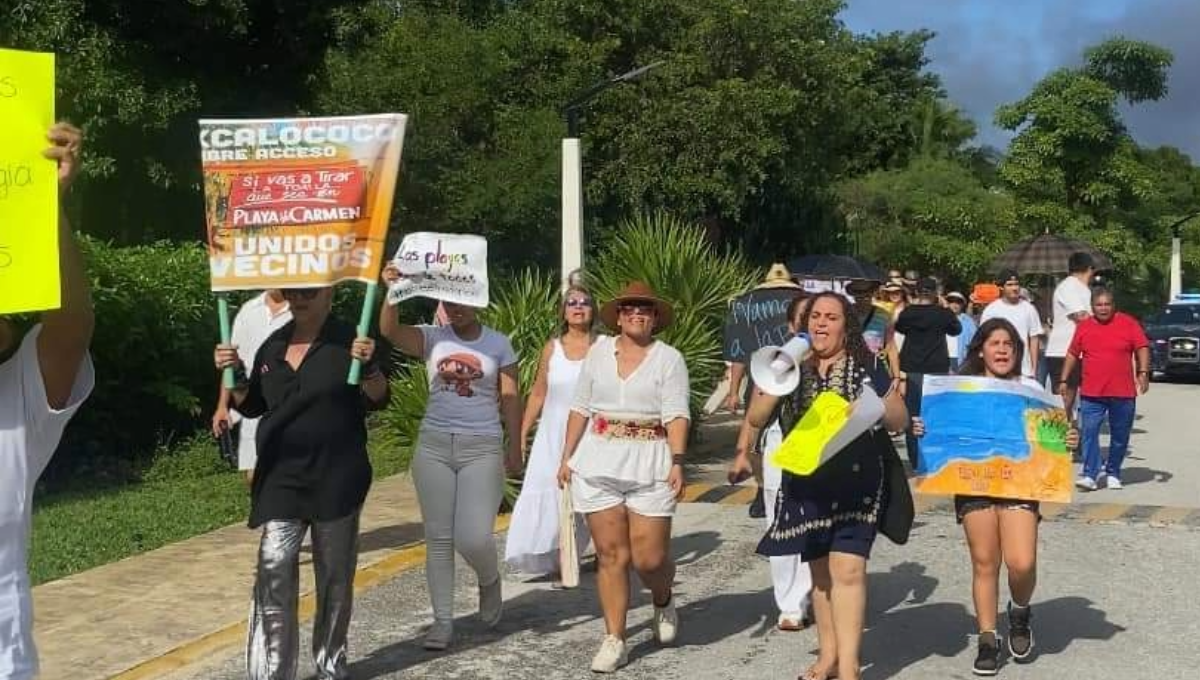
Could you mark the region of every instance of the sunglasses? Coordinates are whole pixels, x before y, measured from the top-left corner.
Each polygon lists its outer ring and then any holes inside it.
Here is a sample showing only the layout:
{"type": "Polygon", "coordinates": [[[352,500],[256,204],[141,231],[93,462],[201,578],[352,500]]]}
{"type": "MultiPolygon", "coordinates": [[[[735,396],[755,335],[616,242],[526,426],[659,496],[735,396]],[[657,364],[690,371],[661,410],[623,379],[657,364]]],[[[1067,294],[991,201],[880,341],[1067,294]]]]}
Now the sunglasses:
{"type": "Polygon", "coordinates": [[[322,289],[318,288],[305,288],[301,289],[284,289],[282,292],[284,297],[290,299],[294,299],[313,300],[318,296],[322,289]]]}
{"type": "Polygon", "coordinates": [[[619,305],[618,309],[622,314],[631,315],[638,314],[644,316],[650,316],[655,310],[653,303],[627,303],[619,305]]]}
{"type": "Polygon", "coordinates": [[[583,308],[591,306],[591,298],[569,298],[565,304],[567,308],[583,308]]]}

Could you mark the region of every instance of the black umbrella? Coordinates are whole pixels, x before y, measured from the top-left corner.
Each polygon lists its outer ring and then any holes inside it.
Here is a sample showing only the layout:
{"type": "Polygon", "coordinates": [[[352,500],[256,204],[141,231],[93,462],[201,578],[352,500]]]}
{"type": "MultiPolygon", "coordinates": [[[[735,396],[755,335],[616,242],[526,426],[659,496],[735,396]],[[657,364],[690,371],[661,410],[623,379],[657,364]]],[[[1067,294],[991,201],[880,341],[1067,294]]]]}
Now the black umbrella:
{"type": "Polygon", "coordinates": [[[851,256],[824,254],[826,255],[806,255],[792,260],[786,265],[795,278],[835,279],[861,279],[882,282],[886,279],[885,272],[875,265],[851,256]]]}
{"type": "Polygon", "coordinates": [[[1043,234],[1020,242],[1010,247],[992,262],[992,272],[998,272],[1005,269],[1014,269],[1020,274],[1037,274],[1050,275],[1067,273],[1069,256],[1077,252],[1085,252],[1092,256],[1095,264],[1095,269],[1100,271],[1113,269],[1109,257],[1087,243],[1066,237],[1050,234],[1043,234]]]}

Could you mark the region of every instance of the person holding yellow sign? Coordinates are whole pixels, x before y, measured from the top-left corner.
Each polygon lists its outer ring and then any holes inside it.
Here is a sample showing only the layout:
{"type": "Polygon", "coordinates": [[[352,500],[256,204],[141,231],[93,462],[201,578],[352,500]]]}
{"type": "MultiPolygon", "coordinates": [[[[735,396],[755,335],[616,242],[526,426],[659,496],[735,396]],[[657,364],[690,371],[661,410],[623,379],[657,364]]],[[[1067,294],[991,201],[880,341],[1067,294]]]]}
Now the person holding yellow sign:
{"type": "MultiPolygon", "coordinates": [[[[52,457],[66,425],[93,388],[94,374],[88,351],[95,322],[89,284],[76,242],[60,205],[58,221],[59,262],[61,294],[59,308],[42,314],[39,322],[18,343],[12,325],[0,316],[0,356],[7,356],[0,365],[0,416],[5,424],[0,429],[0,679],[31,680],[39,671],[32,633],[31,594],[26,561],[30,533],[31,503],[35,484],[52,457]]],[[[58,193],[65,196],[77,171],[82,137],[80,130],[60,122],[47,134],[52,146],[43,154],[58,165],[58,193]]]]}
{"type": "MultiPolygon", "coordinates": [[[[813,585],[812,601],[817,625],[819,652],[817,661],[800,676],[806,680],[824,680],[835,677],[845,680],[857,680],[860,676],[859,654],[866,606],[866,563],[876,536],[885,486],[885,453],[876,445],[881,439],[865,433],[808,476],[784,472],[776,504],[775,520],[757,548],[759,553],[769,556],[799,555],[810,567],[813,585]]],[[[829,392],[853,404],[865,391],[872,390],[885,402],[881,425],[895,432],[907,426],[908,416],[900,391],[891,389],[891,383],[865,345],[858,318],[847,299],[838,293],[828,292],[811,297],[803,310],[799,330],[811,339],[812,354],[800,365],[799,384],[792,393],[781,397],[760,393],[753,396],[746,415],[752,427],[763,428],[778,416],[783,432],[791,432],[818,397],[829,392]]]]}

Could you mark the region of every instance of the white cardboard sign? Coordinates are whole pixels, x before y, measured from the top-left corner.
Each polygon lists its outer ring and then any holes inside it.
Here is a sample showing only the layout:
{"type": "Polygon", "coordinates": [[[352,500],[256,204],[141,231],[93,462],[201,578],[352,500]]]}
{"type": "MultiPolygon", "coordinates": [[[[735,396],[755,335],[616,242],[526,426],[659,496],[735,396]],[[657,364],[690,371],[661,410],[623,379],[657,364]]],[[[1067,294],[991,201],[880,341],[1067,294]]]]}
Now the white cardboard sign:
{"type": "Polygon", "coordinates": [[[489,304],[487,265],[487,240],[481,236],[427,232],[415,232],[405,236],[392,262],[402,274],[401,280],[389,288],[388,300],[391,305],[416,296],[483,308],[489,304]]]}

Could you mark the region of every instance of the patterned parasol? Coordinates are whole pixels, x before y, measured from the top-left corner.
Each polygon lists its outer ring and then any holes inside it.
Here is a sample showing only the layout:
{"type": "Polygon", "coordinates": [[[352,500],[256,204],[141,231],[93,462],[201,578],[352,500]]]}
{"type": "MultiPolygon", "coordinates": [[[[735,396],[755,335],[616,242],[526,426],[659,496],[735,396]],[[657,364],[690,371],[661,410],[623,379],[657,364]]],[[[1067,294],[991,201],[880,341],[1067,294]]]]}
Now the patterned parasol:
{"type": "Polygon", "coordinates": [[[1085,242],[1061,236],[1049,234],[1043,234],[1020,242],[1010,247],[993,261],[991,269],[995,273],[1005,269],[1014,269],[1022,275],[1033,274],[1053,275],[1066,273],[1068,269],[1068,258],[1076,252],[1086,252],[1094,258],[1096,271],[1112,270],[1112,263],[1108,256],[1085,242]]]}

